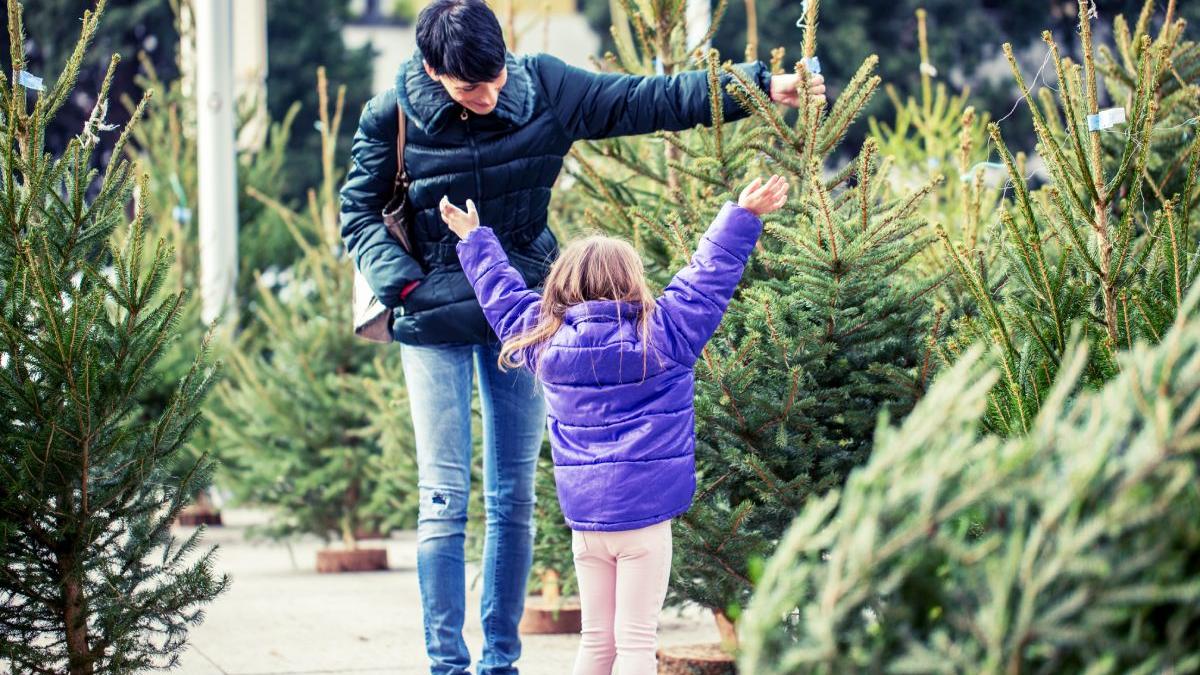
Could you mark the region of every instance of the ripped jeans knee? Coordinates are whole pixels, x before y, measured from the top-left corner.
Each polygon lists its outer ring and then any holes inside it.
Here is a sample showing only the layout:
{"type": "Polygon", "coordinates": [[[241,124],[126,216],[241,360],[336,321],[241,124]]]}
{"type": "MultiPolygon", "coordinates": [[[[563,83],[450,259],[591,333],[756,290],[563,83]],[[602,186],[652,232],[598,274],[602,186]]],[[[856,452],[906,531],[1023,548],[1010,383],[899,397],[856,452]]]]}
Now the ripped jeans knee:
{"type": "Polygon", "coordinates": [[[467,518],[467,506],[468,494],[463,490],[457,488],[437,487],[420,487],[419,492],[418,525],[418,542],[439,538],[461,535],[465,534],[467,518]]]}

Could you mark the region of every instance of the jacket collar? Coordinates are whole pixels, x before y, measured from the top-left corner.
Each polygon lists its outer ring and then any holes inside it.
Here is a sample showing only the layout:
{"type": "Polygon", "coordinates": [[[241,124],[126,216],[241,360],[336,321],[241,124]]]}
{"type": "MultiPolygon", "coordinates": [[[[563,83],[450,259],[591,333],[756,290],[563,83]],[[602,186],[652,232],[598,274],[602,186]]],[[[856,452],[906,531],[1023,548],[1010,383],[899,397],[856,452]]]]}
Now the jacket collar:
{"type": "MultiPolygon", "coordinates": [[[[396,79],[395,90],[409,120],[421,131],[432,134],[444,129],[464,109],[453,100],[443,86],[428,75],[424,68],[421,50],[416,50],[411,58],[401,65],[396,79]]],[[[534,105],[534,89],[530,75],[523,62],[518,60],[511,52],[506,52],[507,80],[499,95],[496,108],[486,117],[494,117],[505,121],[514,126],[524,125],[532,116],[534,105]]]]}
{"type": "Polygon", "coordinates": [[[564,321],[571,326],[586,321],[614,322],[622,320],[636,320],[641,314],[641,305],[625,301],[595,300],[581,303],[568,307],[564,313],[564,321]]]}

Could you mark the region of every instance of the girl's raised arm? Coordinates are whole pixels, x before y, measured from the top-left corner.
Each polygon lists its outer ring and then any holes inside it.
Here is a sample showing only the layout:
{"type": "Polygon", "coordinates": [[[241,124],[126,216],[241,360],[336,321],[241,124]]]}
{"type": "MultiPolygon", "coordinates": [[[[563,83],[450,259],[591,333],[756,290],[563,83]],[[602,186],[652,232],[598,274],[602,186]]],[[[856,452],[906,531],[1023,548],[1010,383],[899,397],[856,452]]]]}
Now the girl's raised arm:
{"type": "Polygon", "coordinates": [[[717,329],[743,273],[745,265],[762,231],[763,224],[760,216],[776,210],[786,201],[787,185],[780,177],[774,176],[764,184],[758,178],[744,190],[737,204],[727,201],[700,241],[689,265],[676,274],[657,303],[672,358],[690,364],[694,362],[717,329]]]}

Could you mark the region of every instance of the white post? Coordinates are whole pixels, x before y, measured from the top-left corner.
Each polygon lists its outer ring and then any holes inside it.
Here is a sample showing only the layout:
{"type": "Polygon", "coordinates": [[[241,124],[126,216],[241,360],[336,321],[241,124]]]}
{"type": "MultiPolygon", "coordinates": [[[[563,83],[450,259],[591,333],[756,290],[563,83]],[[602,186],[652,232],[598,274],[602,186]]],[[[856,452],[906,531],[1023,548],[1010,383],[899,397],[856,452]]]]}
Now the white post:
{"type": "Polygon", "coordinates": [[[711,41],[700,43],[710,28],[712,17],[712,5],[711,0],[687,0],[685,15],[687,31],[687,49],[706,49],[711,45],[711,41]]]}
{"type": "Polygon", "coordinates": [[[196,92],[198,139],[199,236],[202,310],[202,318],[207,324],[220,315],[227,326],[236,323],[237,232],[236,163],[234,136],[232,38],[232,0],[198,0],[193,3],[195,18],[196,52],[196,92]]]}
{"type": "MultiPolygon", "coordinates": [[[[180,38],[178,62],[180,73],[179,81],[181,89],[194,98],[196,91],[196,58],[195,17],[192,2],[181,2],[179,6],[178,21],[180,38]]],[[[194,139],[196,131],[195,126],[195,109],[189,108],[181,112],[181,131],[188,139],[194,139]]]]}
{"type": "Polygon", "coordinates": [[[233,4],[234,26],[233,35],[234,91],[235,101],[251,106],[253,112],[237,134],[239,148],[256,151],[265,143],[269,122],[266,106],[266,87],[268,67],[267,56],[267,19],[266,0],[236,0],[233,4]]]}

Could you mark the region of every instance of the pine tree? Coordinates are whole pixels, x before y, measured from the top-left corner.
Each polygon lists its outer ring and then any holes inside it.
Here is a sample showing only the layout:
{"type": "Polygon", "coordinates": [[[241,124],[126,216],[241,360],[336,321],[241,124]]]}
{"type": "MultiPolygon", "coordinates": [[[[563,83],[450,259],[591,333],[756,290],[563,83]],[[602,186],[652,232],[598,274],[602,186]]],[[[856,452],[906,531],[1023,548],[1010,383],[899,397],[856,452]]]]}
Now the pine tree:
{"type": "MultiPolygon", "coordinates": [[[[198,194],[194,96],[177,80],[165,82],[151,58],[140,53],[141,71],[135,81],[139,89],[156,91],[156,103],[131,133],[130,143],[124,147],[128,158],[145,168],[149,178],[136,197],[145,203],[148,215],[144,223],[148,237],[165,239],[174,250],[174,261],[161,293],[166,294],[199,287],[199,215],[195,208],[198,194]]],[[[249,324],[253,314],[250,307],[258,271],[278,281],[278,270],[288,268],[300,250],[276,212],[249,195],[250,188],[264,194],[279,195],[283,190],[287,143],[298,103],[282,121],[271,125],[263,146],[238,148],[239,268],[237,294],[241,324],[249,324]]],[[[208,328],[201,319],[200,297],[191,294],[181,310],[179,339],[173,341],[155,367],[154,383],[140,398],[147,414],[158,414],[169,400],[174,383],[185,373],[208,328]]],[[[254,116],[253,102],[244,98],[237,101],[239,130],[254,116]]],[[[211,446],[207,426],[202,418],[194,435],[193,449],[211,446]]],[[[186,472],[194,460],[195,451],[180,455],[176,473],[186,472]]],[[[213,345],[218,355],[231,345],[220,333],[213,345]]],[[[190,4],[174,5],[176,25],[180,20],[180,12],[190,11],[190,4]]],[[[137,104],[125,95],[120,102],[131,114],[137,104]]]]}
{"type": "MultiPolygon", "coordinates": [[[[346,83],[346,105],[348,110],[361,110],[372,95],[374,49],[369,44],[354,48],[348,48],[343,39],[344,28],[350,17],[350,2],[346,0],[267,0],[268,79],[267,104],[271,119],[284,119],[295,104],[301,104],[295,119],[297,129],[306,131],[313,128],[319,120],[318,100],[309,84],[317,66],[326,68],[331,81],[346,83]]],[[[284,171],[284,201],[302,201],[306,187],[320,183],[323,178],[320,169],[310,162],[289,162],[284,171]]],[[[295,133],[288,139],[288,153],[294,157],[312,157],[320,154],[322,141],[320,133],[295,133]]],[[[348,127],[340,132],[335,165],[344,166],[349,160],[348,150],[354,130],[348,127]]]]}
{"type": "Polygon", "coordinates": [[[363,378],[359,379],[370,399],[368,410],[369,425],[364,431],[364,437],[377,439],[381,452],[379,481],[401,488],[374,490],[365,510],[378,516],[374,534],[385,535],[395,529],[416,529],[418,513],[418,491],[414,489],[417,479],[416,447],[410,406],[406,389],[400,381],[395,362],[389,362],[385,356],[378,355],[373,366],[375,371],[386,375],[377,379],[363,378]]]}
{"type": "MultiPolygon", "coordinates": [[[[709,76],[714,126],[678,134],[590,143],[575,153],[582,192],[592,197],[589,225],[631,239],[647,258],[649,274],[660,286],[688,260],[694,243],[725,199],[733,199],[750,176],[779,172],[791,180],[793,197],[780,213],[767,218],[766,231],[719,331],[697,364],[697,494],[691,511],[677,520],[672,599],[697,603],[731,619],[751,593],[753,560],[767,557],[794,514],[812,497],[839,485],[849,470],[866,459],[875,420],[883,408],[903,417],[923,387],[929,288],[909,265],[928,240],[916,212],[936,181],[898,199],[887,188],[876,143],[870,140],[845,166],[826,168],[849,128],[879,85],[874,57],[867,60],[828,111],[823,102],[803,105],[792,124],[756,86],[711,51],[699,61],[709,76]],[[752,114],[752,122],[728,125],[723,120],[718,76],[724,71],[733,77],[728,89],[752,114]]],[[[639,42],[618,45],[621,58],[609,57],[609,65],[633,72],[649,72],[656,57],[668,71],[687,62],[686,49],[678,40],[679,2],[655,3],[653,15],[626,4],[639,42]]],[[[808,2],[803,60],[815,54],[818,1],[808,2]]],[[[798,60],[795,69],[807,89],[808,71],[798,60]]],[[[771,67],[778,73],[785,55],[777,49],[771,67]]]]}
{"type": "MultiPolygon", "coordinates": [[[[181,78],[165,81],[155,63],[144,53],[139,54],[141,69],[135,81],[140,88],[159,91],[159,103],[136,130],[127,152],[150,169],[149,189],[139,197],[150,201],[154,227],[173,244],[177,256],[173,283],[181,288],[199,284],[198,191],[194,94],[181,78]]],[[[241,304],[239,316],[246,320],[254,293],[256,272],[268,273],[268,281],[278,281],[277,272],[290,266],[301,250],[275,211],[250,195],[251,190],[276,197],[292,206],[282,195],[293,190],[286,175],[292,132],[301,104],[294,101],[275,122],[270,122],[262,143],[240,143],[237,150],[239,261],[237,296],[241,304]]],[[[235,100],[236,126],[240,134],[255,121],[262,103],[246,93],[235,100]]],[[[174,3],[176,32],[194,41],[195,35],[179,28],[192,10],[189,2],[174,3]]],[[[121,98],[125,109],[132,110],[135,104],[129,97],[121,98]]],[[[173,70],[183,70],[178,62],[173,70]]]]}
{"type": "MultiPolygon", "coordinates": [[[[159,68],[170,72],[176,59],[179,36],[171,22],[171,2],[156,0],[81,1],[77,0],[39,0],[26,5],[22,23],[27,33],[24,60],[27,70],[36,75],[61,72],[72,54],[79,28],[75,19],[83,8],[100,5],[106,18],[98,29],[90,53],[84,53],[77,80],[77,91],[61,108],[47,129],[45,145],[52,152],[62,152],[88,118],[97,101],[94,96],[106,75],[109,55],[119,53],[129,56],[142,52],[159,68]]],[[[110,99],[109,122],[126,124],[132,112],[114,104],[128,97],[139,101],[146,89],[136,82],[135,74],[138,64],[131,58],[119,64],[110,82],[110,99]]],[[[0,13],[0,67],[7,73],[13,73],[7,23],[4,13],[0,13]]],[[[100,167],[113,149],[117,135],[100,135],[92,167],[100,167]]]]}
{"type": "MultiPolygon", "coordinates": [[[[212,574],[213,549],[198,551],[199,530],[180,543],[170,535],[170,524],[190,494],[208,483],[213,463],[202,455],[176,478],[168,470],[185,447],[216,375],[203,343],[187,371],[173,381],[173,393],[161,411],[147,415],[138,402],[152,383],[155,366],[177,334],[186,292],[159,293],[171,272],[172,252],[163,240],[148,250],[145,205],[139,203],[129,224],[125,212],[136,188],[145,189],[146,177],[120,154],[146,107],[145,97],[116,141],[114,160],[99,171],[90,168],[104,120],[94,117],[60,154],[45,152],[46,130],[74,88],[84,55],[99,26],[102,4],[84,15],[80,39],[60,76],[39,92],[0,74],[0,133],[5,147],[0,166],[0,352],[0,548],[5,563],[0,578],[0,651],[17,672],[82,674],[128,672],[175,663],[190,627],[202,619],[201,607],[222,592],[228,579],[212,574]],[[128,227],[128,236],[118,246],[114,232],[128,227]]],[[[24,69],[22,7],[14,0],[8,1],[8,28],[15,72],[24,69]]],[[[118,57],[113,56],[96,101],[107,103],[118,57]]]]}
{"type": "MultiPolygon", "coordinates": [[[[894,108],[890,122],[870,118],[871,137],[878,141],[881,155],[891,164],[884,171],[897,195],[907,194],[941,175],[945,178],[921,205],[917,212],[928,221],[944,228],[949,239],[967,248],[986,252],[988,263],[993,263],[997,252],[991,238],[1001,191],[995,180],[995,164],[988,162],[987,113],[979,114],[971,104],[970,88],[953,95],[930,56],[926,10],[918,9],[916,13],[917,46],[920,57],[920,95],[902,98],[895,85],[887,84],[884,89],[894,108]]],[[[916,261],[923,272],[948,277],[938,286],[937,297],[948,316],[942,320],[953,320],[975,311],[969,290],[952,271],[952,264],[944,248],[933,246],[921,251],[916,261]]]]}
{"type": "MultiPolygon", "coordinates": [[[[175,253],[165,291],[178,291],[199,286],[198,193],[196,147],[192,96],[182,89],[180,80],[164,82],[150,60],[143,58],[139,86],[157,93],[156,104],[133,131],[125,155],[147,169],[148,179],[138,198],[146,203],[148,235],[167,240],[175,253]]],[[[250,189],[262,194],[278,195],[283,192],[281,168],[287,163],[286,147],[296,107],[289,116],[271,126],[264,148],[238,150],[239,273],[238,280],[239,317],[248,323],[253,314],[250,310],[257,273],[266,273],[273,289],[280,282],[278,271],[289,267],[301,250],[276,212],[249,195],[250,189]]],[[[160,364],[164,382],[170,380],[186,360],[186,354],[198,344],[204,330],[198,297],[190,296],[181,321],[182,339],[173,345],[160,364]]],[[[239,127],[248,120],[252,113],[241,100],[239,127]]],[[[157,391],[148,405],[161,405],[167,391],[157,391]]],[[[127,97],[122,103],[131,111],[137,105],[127,97]]]]}
{"type": "Polygon", "coordinates": [[[271,522],[260,531],[271,538],[313,534],[325,539],[338,536],[349,550],[356,547],[356,534],[380,530],[389,517],[390,502],[381,492],[391,492],[397,501],[406,504],[416,490],[415,480],[396,481],[386,465],[372,414],[373,399],[368,381],[399,382],[399,368],[394,358],[377,360],[378,348],[351,334],[351,306],[352,262],[341,252],[337,213],[336,139],[344,105],[344,89],[340,88],[332,112],[327,98],[324,69],[318,71],[322,133],[323,182],[308,194],[308,209],[296,212],[269,195],[251,192],[277,213],[304,253],[290,270],[291,283],[278,291],[260,284],[254,331],[263,337],[230,352],[230,378],[217,390],[216,401],[208,416],[222,461],[226,464],[235,494],[242,500],[275,507],[271,522]]]}
{"type": "MultiPolygon", "coordinates": [[[[1156,2],[1145,2],[1132,31],[1124,16],[1117,15],[1112,29],[1116,53],[1107,45],[1100,45],[1097,68],[1105,77],[1105,83],[1113,100],[1119,102],[1133,100],[1145,36],[1151,37],[1154,45],[1164,48],[1167,61],[1153,86],[1158,104],[1156,119],[1150,138],[1150,151],[1142,176],[1149,192],[1143,195],[1149,209],[1159,210],[1172,196],[1184,194],[1191,143],[1200,131],[1200,45],[1184,36],[1187,25],[1176,13],[1176,0],[1169,0],[1157,38],[1151,34],[1156,2]]],[[[1106,135],[1101,138],[1109,157],[1119,156],[1119,140],[1106,135]]],[[[1193,184],[1191,193],[1185,196],[1192,208],[1200,198],[1193,184]]]]}
{"type": "Polygon", "coordinates": [[[980,433],[993,390],[1006,376],[974,348],[936,382],[915,411],[900,425],[881,424],[871,461],[851,476],[844,490],[813,501],[797,518],[765,570],[743,626],[742,671],[762,675],[863,672],[1078,673],[1191,673],[1200,667],[1200,481],[1196,422],[1200,414],[1200,290],[1193,289],[1159,346],[1140,341],[1119,356],[1120,374],[1100,389],[1072,397],[1091,364],[1087,344],[1074,340],[1028,434],[1013,438],[980,433]]]}
{"type": "MultiPolygon", "coordinates": [[[[196,286],[199,276],[198,197],[197,162],[193,96],[182,89],[180,80],[163,82],[150,61],[143,59],[143,73],[137,78],[140,86],[162,93],[159,102],[135,132],[128,154],[150,168],[149,189],[140,197],[148,200],[156,218],[151,224],[169,238],[176,252],[173,283],[179,287],[196,286]]],[[[299,104],[295,104],[280,121],[271,123],[263,147],[242,147],[237,150],[239,260],[237,296],[242,304],[239,316],[245,312],[255,289],[255,273],[285,269],[300,255],[300,249],[276,212],[249,195],[251,190],[268,195],[282,196],[287,190],[285,168],[289,160],[288,145],[299,104]]],[[[249,123],[254,113],[247,98],[238,100],[238,129],[249,123]]],[[[125,107],[130,108],[135,104],[126,98],[125,107]]]]}
{"type": "Polygon", "coordinates": [[[1079,0],[1083,64],[1064,57],[1048,32],[1044,36],[1058,80],[1057,96],[1044,89],[1036,96],[1021,74],[1009,46],[1005,46],[1019,87],[1030,106],[1040,154],[1049,175],[1049,185],[1034,192],[1026,184],[1026,167],[1009,152],[998,125],[989,124],[989,134],[1010,176],[1014,201],[1000,212],[1003,263],[998,271],[979,262],[979,254],[942,234],[952,261],[979,306],[979,315],[960,322],[946,349],[951,358],[968,344],[980,341],[991,344],[1001,357],[1002,383],[991,393],[988,428],[1007,434],[1027,433],[1055,378],[1076,325],[1089,345],[1089,362],[1081,383],[1095,388],[1118,373],[1117,351],[1140,339],[1159,340],[1171,323],[1196,274],[1200,242],[1196,239],[1194,198],[1200,171],[1200,140],[1193,139],[1183,154],[1187,166],[1179,190],[1152,213],[1145,208],[1146,195],[1165,179],[1150,174],[1153,139],[1160,127],[1160,111],[1180,98],[1165,90],[1164,72],[1176,69],[1172,57],[1183,30],[1181,21],[1165,26],[1159,40],[1152,39],[1140,25],[1135,53],[1136,79],[1113,104],[1124,108],[1128,120],[1118,128],[1089,131],[1088,118],[1101,112],[1102,92],[1094,51],[1090,0],[1079,0]]]}
{"type": "Polygon", "coordinates": [[[534,563],[531,569],[528,587],[531,592],[548,592],[551,597],[563,597],[576,595],[578,591],[578,582],[575,574],[572,547],[572,532],[565,524],[557,494],[552,462],[549,451],[544,449],[539,460],[535,480],[535,490],[536,502],[534,518],[536,523],[534,550],[534,563]],[[555,586],[554,590],[546,591],[545,586],[555,586]]]}

